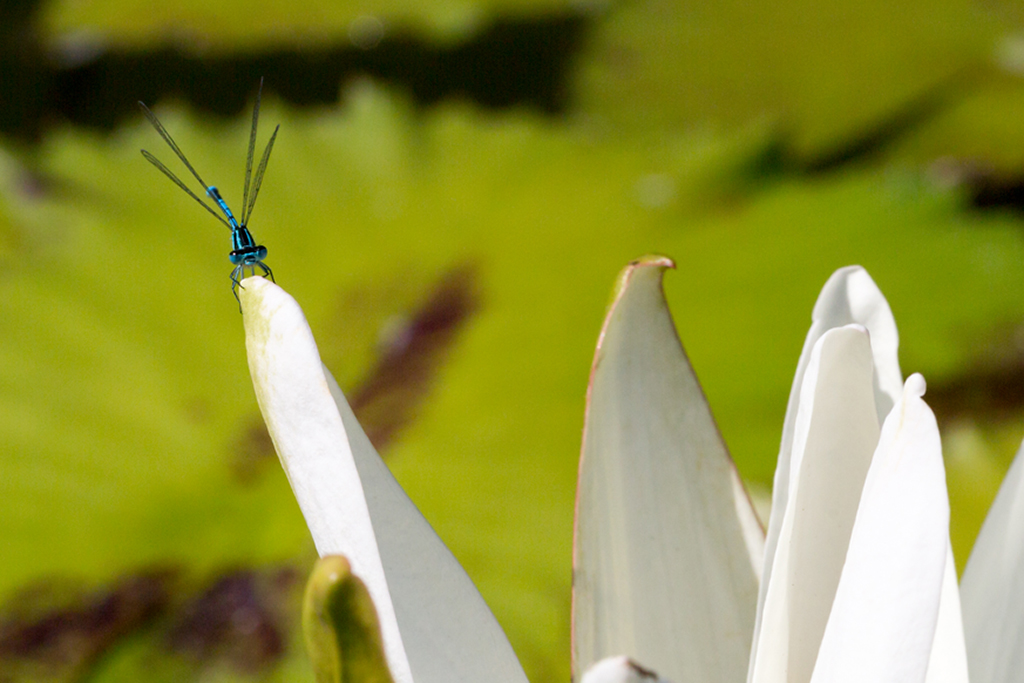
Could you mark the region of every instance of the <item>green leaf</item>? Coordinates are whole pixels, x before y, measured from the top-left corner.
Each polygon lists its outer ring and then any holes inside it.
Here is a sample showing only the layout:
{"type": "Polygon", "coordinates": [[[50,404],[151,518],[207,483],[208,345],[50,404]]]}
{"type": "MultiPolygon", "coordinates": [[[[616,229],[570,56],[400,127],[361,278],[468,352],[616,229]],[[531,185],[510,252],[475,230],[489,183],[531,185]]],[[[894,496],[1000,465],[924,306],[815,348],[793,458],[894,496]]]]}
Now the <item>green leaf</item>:
{"type": "MultiPolygon", "coordinates": [[[[325,361],[346,391],[367,376],[380,342],[455,265],[475,264],[480,308],[459,334],[414,419],[385,452],[389,467],[479,587],[534,681],[568,680],[572,515],[584,390],[611,277],[634,255],[654,250],[676,256],[682,268],[664,283],[687,348],[743,477],[767,490],[778,452],[780,426],[814,295],[836,267],[858,262],[869,268],[900,318],[902,365],[928,375],[930,387],[969,368],[996,325],[1024,317],[1024,257],[1019,224],[1010,214],[964,212],[959,197],[905,167],[861,168],[814,178],[769,182],[743,173],[765,148],[766,138],[688,131],[641,142],[519,111],[497,114],[449,104],[416,114],[395,93],[363,83],[340,107],[297,112],[266,98],[261,119],[282,125],[252,228],[280,282],[301,300],[325,361]]],[[[0,520],[5,531],[0,593],[9,596],[40,576],[62,575],[102,584],[151,564],[173,564],[200,578],[225,567],[308,562],[313,549],[299,509],[264,434],[241,349],[243,324],[230,291],[227,232],[139,156],[161,142],[142,118],[107,138],[68,127],[55,128],[28,161],[8,146],[0,154],[0,231],[3,270],[0,288],[0,520]],[[241,458],[254,463],[244,481],[235,472],[241,458]]],[[[156,112],[204,178],[217,183],[231,204],[239,199],[249,121],[216,122],[163,103],[156,112]]],[[[988,503],[1021,440],[1021,424],[1010,424],[968,477],[952,476],[956,556],[964,560],[988,503]],[[967,505],[978,512],[973,523],[961,524],[967,505]]],[[[152,665],[130,666],[112,654],[104,659],[120,680],[151,676],[152,665]]],[[[300,650],[280,670],[281,681],[309,668],[300,650]]],[[[158,637],[146,656],[164,657],[158,637]]]]}
{"type": "Polygon", "coordinates": [[[410,27],[424,31],[436,38],[451,40],[464,38],[481,25],[499,15],[528,15],[571,10],[575,4],[568,0],[383,0],[334,2],[321,0],[299,6],[280,0],[235,1],[212,3],[196,0],[158,5],[120,0],[106,0],[86,4],[60,0],[43,7],[42,24],[46,33],[55,38],[85,31],[94,36],[102,36],[107,43],[122,46],[147,46],[159,41],[189,38],[188,46],[201,39],[205,47],[223,49],[250,47],[257,44],[309,46],[349,38],[359,46],[361,30],[382,36],[394,31],[407,32],[410,27]]]}
{"type": "Polygon", "coordinates": [[[830,152],[852,139],[880,131],[882,135],[925,118],[970,79],[971,69],[987,59],[1001,28],[992,14],[965,0],[893,2],[856,0],[823,5],[812,0],[794,0],[784,3],[727,0],[709,3],[679,2],[672,0],[641,0],[616,3],[595,27],[575,83],[582,110],[625,128],[649,136],[652,130],[743,125],[764,120],[777,124],[799,159],[812,159],[830,152]]]}

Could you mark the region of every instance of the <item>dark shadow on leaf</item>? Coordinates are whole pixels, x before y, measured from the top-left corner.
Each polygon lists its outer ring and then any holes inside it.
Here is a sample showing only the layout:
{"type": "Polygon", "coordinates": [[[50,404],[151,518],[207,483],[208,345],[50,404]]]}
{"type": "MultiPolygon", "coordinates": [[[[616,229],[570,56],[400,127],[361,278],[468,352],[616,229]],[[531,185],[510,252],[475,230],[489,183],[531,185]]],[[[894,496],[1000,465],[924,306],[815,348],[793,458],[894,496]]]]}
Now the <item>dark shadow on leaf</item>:
{"type": "Polygon", "coordinates": [[[1010,324],[994,334],[992,341],[981,348],[977,360],[963,371],[938,381],[929,380],[925,399],[935,413],[940,425],[944,427],[955,421],[966,419],[982,423],[991,423],[1019,417],[1024,410],[1024,327],[1010,324]]]}
{"type": "Polygon", "coordinates": [[[196,666],[225,664],[241,674],[258,674],[266,671],[279,660],[286,651],[289,635],[296,617],[297,593],[300,576],[294,568],[287,567],[263,570],[241,569],[218,575],[210,585],[177,610],[166,637],[168,651],[192,661],[196,666]]]}
{"type": "Polygon", "coordinates": [[[478,311],[480,304],[476,286],[475,268],[467,265],[456,268],[444,275],[422,306],[395,330],[372,371],[348,396],[352,408],[371,441],[378,450],[386,448],[398,432],[414,418],[418,407],[428,394],[436,375],[457,335],[470,317],[478,311]]]}
{"type": "Polygon", "coordinates": [[[418,105],[428,106],[444,100],[466,99],[488,108],[530,107],[549,114],[563,113],[567,105],[570,67],[589,23],[583,15],[567,12],[517,18],[500,18],[460,42],[442,43],[402,27],[387,28],[378,40],[367,41],[356,35],[339,35],[330,40],[272,46],[255,51],[197,53],[192,47],[165,44],[144,50],[121,50],[90,42],[67,42],[59,53],[45,50],[35,23],[37,3],[19,3],[20,12],[0,2],[0,28],[11,17],[18,17],[18,26],[0,30],[0,37],[13,33],[19,39],[0,40],[0,134],[21,141],[38,142],[49,127],[64,121],[109,132],[124,122],[139,118],[138,99],[152,106],[167,98],[183,100],[197,110],[225,117],[246,116],[261,77],[266,78],[264,96],[274,96],[295,107],[336,106],[347,82],[369,77],[407,92],[418,105]]]}
{"type": "Polygon", "coordinates": [[[102,653],[121,638],[146,626],[167,608],[178,571],[168,569],[143,570],[122,579],[109,588],[89,592],[68,594],[52,584],[40,584],[22,591],[0,614],[0,680],[44,679],[70,681],[80,678],[102,653]]]}

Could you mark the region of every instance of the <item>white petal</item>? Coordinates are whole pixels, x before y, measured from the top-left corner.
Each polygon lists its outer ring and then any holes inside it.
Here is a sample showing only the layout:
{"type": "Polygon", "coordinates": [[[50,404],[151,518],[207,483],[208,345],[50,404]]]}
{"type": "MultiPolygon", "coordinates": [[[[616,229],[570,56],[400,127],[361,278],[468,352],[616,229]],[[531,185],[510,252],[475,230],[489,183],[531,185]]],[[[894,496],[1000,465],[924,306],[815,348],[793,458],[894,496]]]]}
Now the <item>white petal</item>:
{"type": "Polygon", "coordinates": [[[639,664],[625,656],[617,656],[603,659],[596,663],[583,674],[580,683],[669,683],[669,681],[662,679],[654,672],[639,664]]]}
{"type": "Polygon", "coordinates": [[[819,336],[829,329],[856,323],[866,328],[870,334],[871,348],[876,370],[875,385],[878,419],[881,424],[903,392],[903,381],[898,359],[898,333],[894,317],[886,299],[866,270],[859,266],[850,266],[840,269],[830,277],[816,303],[812,315],[813,324],[808,336],[808,341],[817,332],[819,336]]]}
{"type": "Polygon", "coordinates": [[[1003,482],[983,525],[966,567],[961,585],[961,594],[970,674],[974,683],[1007,683],[1019,681],[1024,671],[1024,444],[1022,444],[1003,482]]]}
{"type": "Polygon", "coordinates": [[[811,683],[917,683],[925,680],[934,638],[948,550],[949,508],[939,434],[932,412],[923,401],[924,381],[917,373],[908,379],[902,398],[887,417],[864,487],[846,560],[811,683]]]}
{"type": "Polygon", "coordinates": [[[951,544],[947,545],[946,562],[938,618],[927,675],[926,683],[968,683],[968,667],[960,595],[951,544]]]}
{"type": "MultiPolygon", "coordinates": [[[[857,265],[838,269],[829,279],[818,298],[812,313],[812,325],[807,335],[797,367],[787,408],[773,488],[772,511],[765,540],[764,573],[761,581],[755,630],[755,643],[760,636],[763,610],[789,492],[791,454],[801,388],[814,346],[827,330],[851,324],[858,324],[868,328],[875,369],[874,385],[877,420],[880,424],[902,392],[902,378],[898,362],[898,334],[894,318],[884,296],[864,269],[857,265]]],[[[751,651],[750,672],[754,671],[757,648],[751,651]]]]}
{"type": "Polygon", "coordinates": [[[741,681],[751,636],[757,587],[752,553],[759,554],[760,528],[716,427],[702,391],[681,346],[661,290],[661,277],[670,260],[649,257],[625,269],[601,335],[591,375],[578,490],[574,560],[573,646],[575,675],[606,656],[625,654],[675,681],[741,681]]]}
{"type": "Polygon", "coordinates": [[[279,287],[259,277],[246,279],[241,293],[250,368],[259,405],[284,468],[320,554],[344,554],[367,586],[379,613],[389,663],[396,683],[475,683],[479,681],[526,683],[526,678],[504,634],[466,574],[402,490],[374,450],[330,374],[322,366],[312,334],[297,303],[279,287]]]}
{"type": "Polygon", "coordinates": [[[803,682],[809,680],[839,582],[864,483],[879,436],[872,377],[874,364],[867,332],[863,327],[853,325],[826,331],[813,347],[801,390],[801,399],[794,433],[792,470],[786,509],[772,512],[782,517],[774,562],[762,612],[762,627],[755,642],[749,679],[757,683],[803,682]]]}

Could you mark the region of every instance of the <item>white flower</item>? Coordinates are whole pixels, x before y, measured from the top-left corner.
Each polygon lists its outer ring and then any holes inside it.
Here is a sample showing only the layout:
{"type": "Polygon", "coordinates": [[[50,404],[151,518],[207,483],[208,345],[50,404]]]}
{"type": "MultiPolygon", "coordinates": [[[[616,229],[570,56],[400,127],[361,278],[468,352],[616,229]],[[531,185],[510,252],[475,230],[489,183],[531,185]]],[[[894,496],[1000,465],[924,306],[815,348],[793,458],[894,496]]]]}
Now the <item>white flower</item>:
{"type": "MultiPolygon", "coordinates": [[[[661,289],[661,277],[671,260],[649,256],[624,269],[600,337],[591,377],[578,491],[573,598],[573,666],[576,680],[753,683],[885,682],[966,683],[968,652],[975,683],[1009,683],[1024,667],[1024,504],[1018,491],[1024,484],[1024,466],[1016,462],[989,516],[965,575],[963,620],[948,533],[949,510],[938,428],[924,400],[925,380],[914,374],[904,383],[898,366],[896,325],[884,297],[864,270],[853,266],[833,274],[819,298],[796,374],[784,426],[768,532],[763,533],[676,334],[661,289]]],[[[380,461],[320,358],[300,308],[272,282],[247,279],[242,295],[250,366],[261,410],[321,555],[344,554],[367,586],[380,616],[387,660],[397,683],[525,682],[526,678],[500,628],[466,575],[380,461]]]]}
{"type": "MultiPolygon", "coordinates": [[[[818,300],[790,399],[776,475],[773,511],[762,557],[759,552],[749,506],[691,368],[678,341],[659,284],[668,260],[644,259],[628,268],[606,321],[594,366],[581,474],[577,537],[577,575],[591,580],[577,583],[574,640],[577,671],[610,654],[626,654],[674,681],[742,681],[761,683],[849,680],[924,680],[936,633],[940,600],[957,598],[952,563],[949,567],[948,508],[938,430],[923,400],[924,380],[914,375],[903,388],[896,357],[897,331],[885,300],[862,268],[843,269],[834,275],[818,300]],[[592,523],[610,499],[619,523],[592,523]],[[610,572],[603,567],[611,555],[625,555],[610,572]],[[952,594],[943,591],[944,578],[952,578],[952,594]],[[643,531],[661,527],[656,541],[643,531]],[[607,596],[629,596],[620,606],[607,596]],[[594,604],[603,606],[594,620],[594,604]]],[[[962,631],[952,635],[952,661],[964,662],[962,631]]],[[[949,608],[959,630],[959,604],[949,608]]]]}
{"type": "Polygon", "coordinates": [[[889,305],[861,267],[841,268],[827,283],[815,307],[791,393],[776,472],[772,513],[762,555],[752,512],[671,321],[659,284],[668,259],[646,258],[626,268],[604,326],[592,373],[577,512],[574,663],[576,673],[611,655],[626,655],[672,680],[771,683],[852,681],[967,682],[968,651],[975,681],[1007,682],[1022,670],[1024,637],[1024,551],[1024,504],[1019,502],[1020,466],[1015,465],[986,524],[964,579],[965,618],[963,622],[948,531],[949,510],[939,435],[933,415],[923,400],[925,381],[916,374],[903,383],[897,357],[898,336],[889,305]]]}
{"type": "Polygon", "coordinates": [[[312,334],[297,303],[281,288],[261,277],[245,279],[240,299],[243,308],[248,358],[257,399],[283,466],[321,556],[345,555],[354,573],[365,583],[378,613],[387,661],[396,683],[456,683],[464,682],[526,683],[526,677],[506,637],[470,579],[399,486],[370,443],[329,371],[322,365],[312,334]]]}
{"type": "Polygon", "coordinates": [[[896,326],[884,297],[864,270],[856,267],[839,270],[827,283],[815,307],[812,326],[795,377],[776,475],[749,678],[752,683],[783,681],[967,681],[966,659],[955,570],[948,532],[949,509],[939,435],[934,417],[922,399],[926,386],[920,375],[912,375],[901,389],[896,326]]]}

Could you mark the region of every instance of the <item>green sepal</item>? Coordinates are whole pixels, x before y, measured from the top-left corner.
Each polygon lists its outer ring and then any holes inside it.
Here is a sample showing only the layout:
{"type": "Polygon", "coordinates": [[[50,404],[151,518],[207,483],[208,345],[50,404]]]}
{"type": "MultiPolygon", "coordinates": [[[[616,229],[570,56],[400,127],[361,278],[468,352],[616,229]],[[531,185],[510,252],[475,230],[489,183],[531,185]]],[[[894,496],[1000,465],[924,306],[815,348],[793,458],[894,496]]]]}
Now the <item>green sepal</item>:
{"type": "Polygon", "coordinates": [[[343,555],[322,557],[317,561],[306,587],[303,608],[303,627],[307,650],[312,661],[318,683],[394,683],[385,657],[380,626],[375,608],[365,584],[351,572],[350,564],[343,555]]]}

